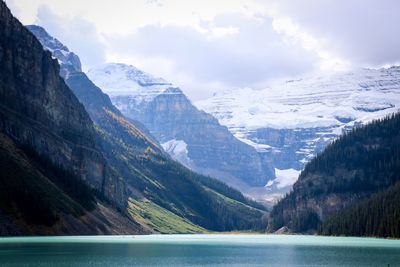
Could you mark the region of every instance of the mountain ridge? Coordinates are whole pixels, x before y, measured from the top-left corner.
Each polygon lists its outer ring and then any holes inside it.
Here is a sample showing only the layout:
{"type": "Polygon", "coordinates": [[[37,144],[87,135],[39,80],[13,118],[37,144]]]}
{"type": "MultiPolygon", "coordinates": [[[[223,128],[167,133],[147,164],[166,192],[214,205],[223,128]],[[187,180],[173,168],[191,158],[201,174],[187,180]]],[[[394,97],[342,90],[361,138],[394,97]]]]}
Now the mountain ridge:
{"type": "Polygon", "coordinates": [[[96,139],[96,133],[91,120],[84,108],[59,75],[60,67],[48,51],[44,51],[39,41],[11,13],[2,0],[0,6],[0,132],[1,197],[0,206],[1,224],[5,223],[6,227],[1,229],[1,235],[28,234],[104,234],[142,233],[146,231],[131,220],[127,220],[120,212],[126,205],[125,187],[118,182],[118,178],[108,166],[96,139]]]}
{"type": "Polygon", "coordinates": [[[181,89],[162,79],[154,77],[139,70],[135,67],[123,64],[110,63],[88,71],[88,76],[97,84],[110,94],[113,104],[127,117],[143,123],[163,146],[167,149],[167,143],[175,140],[186,147],[186,152],[179,157],[170,150],[166,151],[173,157],[194,170],[219,178],[231,185],[235,186],[231,179],[237,179],[247,184],[263,186],[274,176],[274,172],[269,166],[268,160],[261,160],[253,148],[235,139],[225,127],[220,125],[216,119],[210,115],[195,108],[190,101],[184,94],[181,89]],[[149,85],[143,86],[139,83],[144,75],[149,85]]]}

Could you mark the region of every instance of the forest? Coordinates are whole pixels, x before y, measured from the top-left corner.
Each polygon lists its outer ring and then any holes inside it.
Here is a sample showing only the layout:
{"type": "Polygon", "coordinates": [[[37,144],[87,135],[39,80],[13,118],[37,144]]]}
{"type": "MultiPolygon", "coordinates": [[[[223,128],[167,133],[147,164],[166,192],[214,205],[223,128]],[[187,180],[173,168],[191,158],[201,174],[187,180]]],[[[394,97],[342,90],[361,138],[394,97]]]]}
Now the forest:
{"type": "Polygon", "coordinates": [[[400,179],[400,114],[396,113],[379,120],[374,121],[364,126],[357,127],[336,140],[321,153],[308,163],[300,175],[291,192],[274,207],[271,213],[269,225],[269,231],[276,230],[283,226],[288,226],[293,232],[314,232],[318,229],[321,234],[329,234],[397,236],[400,219],[398,210],[399,202],[390,203],[398,198],[396,187],[392,188],[400,179]],[[330,199],[340,199],[333,205],[329,203],[330,199]],[[373,213],[369,220],[364,219],[373,213]]]}

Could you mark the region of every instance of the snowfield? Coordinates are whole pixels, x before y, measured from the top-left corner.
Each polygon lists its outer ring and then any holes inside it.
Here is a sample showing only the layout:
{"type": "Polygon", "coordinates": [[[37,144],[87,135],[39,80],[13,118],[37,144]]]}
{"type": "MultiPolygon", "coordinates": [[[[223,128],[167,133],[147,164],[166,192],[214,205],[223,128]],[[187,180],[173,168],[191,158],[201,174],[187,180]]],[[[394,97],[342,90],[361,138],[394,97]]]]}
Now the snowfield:
{"type": "Polygon", "coordinates": [[[120,63],[108,63],[90,70],[87,73],[88,77],[93,81],[107,94],[111,97],[120,96],[129,96],[139,104],[142,101],[149,102],[157,96],[161,94],[177,94],[182,92],[176,91],[174,86],[163,79],[152,76],[152,75],[142,71],[133,66],[120,63]]]}
{"type": "Polygon", "coordinates": [[[301,170],[305,164],[335,138],[357,125],[361,125],[375,119],[381,118],[388,114],[398,111],[400,106],[400,67],[377,69],[361,69],[351,72],[276,82],[268,88],[257,90],[249,88],[234,89],[217,93],[213,97],[194,103],[198,108],[215,116],[221,124],[227,126],[236,138],[254,147],[261,153],[265,153],[272,158],[277,169],[292,169],[301,170]]]}
{"type": "Polygon", "coordinates": [[[340,126],[346,124],[352,125],[356,122],[366,122],[398,110],[400,103],[400,67],[393,67],[388,69],[363,69],[355,72],[341,73],[333,75],[278,82],[262,90],[257,90],[249,88],[235,89],[217,93],[213,97],[194,103],[197,107],[216,116],[221,123],[229,127],[233,132],[237,133],[239,128],[243,128],[250,131],[254,129],[268,127],[280,129],[285,128],[307,128],[340,126]]]}

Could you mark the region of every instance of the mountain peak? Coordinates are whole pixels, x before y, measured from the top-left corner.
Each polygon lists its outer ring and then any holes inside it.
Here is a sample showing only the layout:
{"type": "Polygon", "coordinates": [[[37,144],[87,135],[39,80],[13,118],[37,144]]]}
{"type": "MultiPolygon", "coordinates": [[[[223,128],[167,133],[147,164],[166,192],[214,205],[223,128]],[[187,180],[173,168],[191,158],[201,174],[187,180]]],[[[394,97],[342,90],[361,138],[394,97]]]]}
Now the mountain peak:
{"type": "Polygon", "coordinates": [[[159,77],[154,77],[154,76],[139,69],[134,66],[122,63],[106,63],[98,68],[88,71],[90,72],[103,71],[109,75],[114,72],[115,73],[120,72],[118,73],[124,74],[126,78],[130,80],[135,81],[140,85],[144,87],[158,85],[171,86],[172,84],[159,77]]]}
{"type": "Polygon", "coordinates": [[[37,38],[40,42],[45,50],[51,51],[53,57],[57,59],[60,65],[65,65],[70,70],[81,72],[81,63],[79,58],[76,54],[72,52],[63,44],[57,39],[51,36],[43,27],[36,25],[27,25],[26,28],[32,32],[37,38]]]}
{"type": "Polygon", "coordinates": [[[170,83],[161,78],[155,77],[131,65],[120,63],[107,63],[89,70],[87,74],[91,80],[92,80],[108,94],[111,96],[134,96],[138,102],[144,101],[146,102],[150,101],[160,94],[182,94],[182,92],[179,88],[174,86],[170,83]]]}

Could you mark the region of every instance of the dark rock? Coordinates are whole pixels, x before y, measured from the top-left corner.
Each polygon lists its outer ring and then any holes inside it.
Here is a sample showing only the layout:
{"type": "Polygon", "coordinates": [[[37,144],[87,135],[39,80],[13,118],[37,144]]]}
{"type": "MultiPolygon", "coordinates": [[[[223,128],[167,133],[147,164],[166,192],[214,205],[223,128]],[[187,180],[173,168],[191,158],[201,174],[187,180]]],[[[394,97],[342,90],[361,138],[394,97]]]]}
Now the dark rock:
{"type": "Polygon", "coordinates": [[[0,130],[21,144],[28,145],[33,148],[39,153],[50,158],[55,164],[71,171],[80,177],[111,202],[121,207],[126,204],[126,197],[117,177],[111,176],[97,144],[93,124],[84,108],[59,75],[60,67],[48,51],[44,51],[40,43],[33,34],[14,18],[4,3],[0,2],[0,9],[0,99],[0,130]]]}

